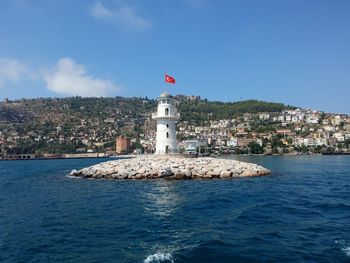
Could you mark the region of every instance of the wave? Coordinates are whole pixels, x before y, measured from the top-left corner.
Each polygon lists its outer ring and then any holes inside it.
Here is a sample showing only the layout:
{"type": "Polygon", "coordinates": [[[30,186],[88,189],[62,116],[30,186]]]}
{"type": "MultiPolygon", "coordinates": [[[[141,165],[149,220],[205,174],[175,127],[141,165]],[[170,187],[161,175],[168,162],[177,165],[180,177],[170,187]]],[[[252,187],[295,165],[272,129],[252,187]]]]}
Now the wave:
{"type": "Polygon", "coordinates": [[[339,245],[341,250],[346,254],[346,256],[350,257],[350,249],[349,242],[348,242],[344,240],[338,240],[334,242],[339,245]]]}
{"type": "Polygon", "coordinates": [[[67,177],[71,179],[81,179],[81,178],[76,176],[72,176],[68,174],[64,176],[67,177]]]}
{"type": "Polygon", "coordinates": [[[346,255],[350,257],[350,246],[348,247],[346,247],[342,248],[342,251],[344,251],[346,255]]]}
{"type": "Polygon", "coordinates": [[[173,256],[169,253],[155,253],[157,254],[149,255],[144,261],[144,263],[174,263],[174,261],[173,256]]]}

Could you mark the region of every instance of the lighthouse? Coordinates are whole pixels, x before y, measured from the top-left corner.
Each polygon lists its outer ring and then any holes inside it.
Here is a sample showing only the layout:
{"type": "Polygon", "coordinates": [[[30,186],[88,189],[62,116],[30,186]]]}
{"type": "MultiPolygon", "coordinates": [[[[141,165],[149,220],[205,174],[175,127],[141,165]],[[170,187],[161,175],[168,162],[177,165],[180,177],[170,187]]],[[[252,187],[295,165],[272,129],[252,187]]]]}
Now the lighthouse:
{"type": "Polygon", "coordinates": [[[176,127],[176,122],[179,118],[179,113],[177,113],[174,103],[174,101],[168,92],[163,92],[158,99],[158,103],[157,112],[152,114],[152,119],[155,119],[157,122],[156,145],[156,149],[155,154],[170,154],[177,153],[176,127]]]}

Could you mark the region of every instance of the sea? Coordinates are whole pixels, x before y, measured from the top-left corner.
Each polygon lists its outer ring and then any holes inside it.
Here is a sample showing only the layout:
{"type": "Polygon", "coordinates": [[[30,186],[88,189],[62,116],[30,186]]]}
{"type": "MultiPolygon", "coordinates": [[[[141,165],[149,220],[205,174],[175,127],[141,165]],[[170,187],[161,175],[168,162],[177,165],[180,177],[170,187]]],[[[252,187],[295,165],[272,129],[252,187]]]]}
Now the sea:
{"type": "Polygon", "coordinates": [[[163,180],[123,180],[115,181],[72,178],[68,176],[70,171],[102,162],[111,159],[83,159],[0,161],[0,262],[136,262],[143,263],[178,262],[350,262],[350,156],[225,156],[225,157],[259,164],[273,171],[269,176],[248,178],[228,179],[167,181],[163,180]]]}

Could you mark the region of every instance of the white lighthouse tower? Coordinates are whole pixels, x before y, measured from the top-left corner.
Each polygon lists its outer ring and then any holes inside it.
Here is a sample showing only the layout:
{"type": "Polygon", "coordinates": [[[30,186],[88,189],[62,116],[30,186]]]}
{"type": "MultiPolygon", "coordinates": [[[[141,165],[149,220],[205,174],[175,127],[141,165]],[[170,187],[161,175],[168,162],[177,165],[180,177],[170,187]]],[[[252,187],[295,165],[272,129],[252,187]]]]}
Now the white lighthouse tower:
{"type": "Polygon", "coordinates": [[[175,122],[179,119],[179,113],[177,113],[172,97],[167,92],[163,92],[158,99],[158,105],[157,112],[152,114],[152,118],[157,121],[156,147],[155,154],[168,154],[177,153],[177,149],[176,130],[175,122]]]}

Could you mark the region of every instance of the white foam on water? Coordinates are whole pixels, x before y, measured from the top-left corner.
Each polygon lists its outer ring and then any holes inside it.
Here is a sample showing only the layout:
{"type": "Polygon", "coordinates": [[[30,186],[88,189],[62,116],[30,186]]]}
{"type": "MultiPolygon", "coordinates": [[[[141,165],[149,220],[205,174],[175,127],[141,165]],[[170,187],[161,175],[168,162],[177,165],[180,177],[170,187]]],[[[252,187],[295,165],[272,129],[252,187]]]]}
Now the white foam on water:
{"type": "Polygon", "coordinates": [[[341,249],[343,250],[341,251],[344,251],[346,255],[350,257],[350,247],[345,247],[341,249]]]}
{"type": "Polygon", "coordinates": [[[341,250],[349,257],[350,257],[350,249],[349,242],[348,242],[344,240],[337,240],[336,239],[335,244],[339,245],[341,250]]]}
{"type": "Polygon", "coordinates": [[[174,261],[172,255],[169,253],[155,253],[157,254],[149,255],[144,261],[144,263],[160,263],[165,262],[174,263],[174,261]]]}
{"type": "Polygon", "coordinates": [[[65,176],[72,179],[81,179],[81,177],[73,176],[72,176],[68,174],[68,175],[65,176]]]}

